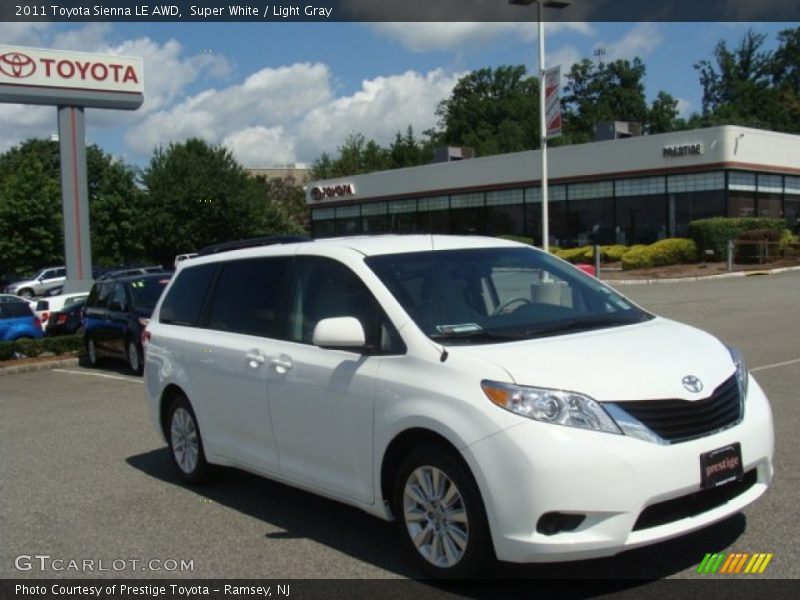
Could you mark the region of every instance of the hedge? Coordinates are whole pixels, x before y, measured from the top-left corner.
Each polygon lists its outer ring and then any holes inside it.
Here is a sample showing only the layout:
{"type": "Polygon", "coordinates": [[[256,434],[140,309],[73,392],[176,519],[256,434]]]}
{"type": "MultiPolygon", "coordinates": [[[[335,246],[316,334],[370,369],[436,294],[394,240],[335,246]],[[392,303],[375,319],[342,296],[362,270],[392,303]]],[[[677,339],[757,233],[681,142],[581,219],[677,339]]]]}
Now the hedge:
{"type": "Polygon", "coordinates": [[[10,360],[25,357],[36,357],[46,353],[51,353],[56,355],[60,355],[70,353],[77,353],[83,349],[83,337],[79,335],[69,336],[47,337],[36,339],[22,339],[10,342],[0,342],[0,361],[10,360]]]}
{"type": "Polygon", "coordinates": [[[715,259],[721,261],[727,259],[727,244],[728,240],[738,239],[743,232],[751,230],[775,230],[780,235],[786,227],[783,219],[752,217],[737,218],[715,217],[690,222],[688,228],[688,235],[695,243],[699,251],[713,250],[715,259]]]}
{"type": "Polygon", "coordinates": [[[697,262],[697,247],[693,240],[682,238],[668,238],[647,246],[635,246],[622,256],[622,268],[626,270],[697,262]]]}

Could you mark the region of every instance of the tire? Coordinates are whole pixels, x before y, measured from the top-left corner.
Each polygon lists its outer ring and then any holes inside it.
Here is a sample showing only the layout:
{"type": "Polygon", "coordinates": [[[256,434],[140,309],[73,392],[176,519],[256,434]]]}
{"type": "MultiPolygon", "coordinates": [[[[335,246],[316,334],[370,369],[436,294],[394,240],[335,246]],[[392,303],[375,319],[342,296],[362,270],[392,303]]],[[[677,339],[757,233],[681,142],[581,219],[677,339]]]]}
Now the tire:
{"type": "Polygon", "coordinates": [[[411,451],[402,462],[394,485],[393,502],[401,543],[414,558],[419,568],[429,576],[442,579],[475,578],[495,564],[496,560],[484,506],[475,480],[464,461],[456,452],[441,444],[425,444],[411,451]]]}
{"type": "Polygon", "coordinates": [[[98,367],[100,360],[97,352],[96,343],[94,339],[89,335],[85,336],[86,358],[86,365],[92,368],[98,367]]]}
{"type": "Polygon", "coordinates": [[[189,484],[199,484],[208,480],[210,472],[210,467],[206,461],[200,432],[194,412],[187,398],[181,394],[173,399],[168,412],[167,427],[167,436],[171,459],[180,479],[189,484]]]}
{"type": "Polygon", "coordinates": [[[142,348],[133,337],[129,337],[126,343],[126,357],[129,370],[136,375],[141,375],[143,372],[144,365],[142,348]]]}
{"type": "Polygon", "coordinates": [[[17,291],[17,295],[27,300],[33,299],[35,295],[32,289],[28,288],[22,288],[24,289],[17,291]]]}

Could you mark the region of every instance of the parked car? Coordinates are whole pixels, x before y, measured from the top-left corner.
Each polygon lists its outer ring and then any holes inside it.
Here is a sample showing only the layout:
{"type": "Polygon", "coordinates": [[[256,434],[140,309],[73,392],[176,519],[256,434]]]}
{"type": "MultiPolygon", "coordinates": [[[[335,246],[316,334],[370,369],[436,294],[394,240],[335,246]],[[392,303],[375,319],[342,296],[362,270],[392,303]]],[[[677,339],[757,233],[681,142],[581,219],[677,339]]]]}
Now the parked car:
{"type": "Polygon", "coordinates": [[[4,294],[0,294],[0,303],[5,302],[16,303],[20,303],[28,305],[33,311],[36,307],[37,301],[28,299],[12,294],[4,294]]]}
{"type": "Polygon", "coordinates": [[[141,342],[141,336],[161,293],[170,279],[170,274],[157,273],[99,281],[94,284],[85,305],[83,323],[87,360],[90,366],[96,366],[103,356],[126,359],[129,369],[136,374],[141,374],[143,363],[143,352],[141,342]]]}
{"type": "Polygon", "coordinates": [[[41,338],[43,334],[40,321],[33,313],[29,305],[25,303],[5,302],[0,302],[0,341],[13,341],[24,338],[29,338],[34,339],[41,338]]]}
{"type": "Polygon", "coordinates": [[[351,504],[383,519],[396,519],[402,544],[427,574],[439,577],[474,577],[495,558],[515,562],[549,562],[601,557],[685,534],[736,514],[763,494],[772,481],[773,427],[769,402],[757,382],[748,375],[742,355],[703,331],[650,314],[599,280],[536,248],[500,239],[429,235],[340,238],[218,252],[183,262],[158,304],[145,331],[145,385],[153,423],[167,442],[177,475],[186,482],[202,481],[210,464],[235,466],[351,504]]]}
{"type": "Polygon", "coordinates": [[[82,298],[75,298],[64,306],[61,310],[50,313],[45,330],[46,336],[69,335],[79,333],[82,327],[83,313],[83,309],[86,303],[86,295],[82,298]]]}
{"type": "Polygon", "coordinates": [[[115,269],[109,270],[100,275],[96,280],[98,281],[102,281],[124,277],[155,273],[167,273],[164,268],[159,265],[152,265],[154,266],[134,267],[128,267],[120,269],[115,269]]]}
{"type": "Polygon", "coordinates": [[[36,315],[41,321],[43,332],[47,327],[51,314],[60,310],[70,305],[71,303],[86,299],[89,293],[83,292],[44,297],[38,300],[34,310],[36,315]]]}
{"type": "Polygon", "coordinates": [[[66,267],[62,266],[58,267],[51,267],[43,269],[36,273],[32,278],[25,280],[13,283],[7,286],[5,290],[8,293],[16,294],[22,297],[29,298],[45,294],[48,290],[62,285],[66,280],[66,267]]]}

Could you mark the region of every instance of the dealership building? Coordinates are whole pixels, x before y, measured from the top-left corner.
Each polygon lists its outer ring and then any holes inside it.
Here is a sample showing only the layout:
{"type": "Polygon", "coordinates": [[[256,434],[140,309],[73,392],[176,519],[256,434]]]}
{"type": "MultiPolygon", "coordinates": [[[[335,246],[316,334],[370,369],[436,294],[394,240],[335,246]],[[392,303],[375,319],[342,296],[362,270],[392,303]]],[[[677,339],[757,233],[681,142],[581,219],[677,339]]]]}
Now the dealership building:
{"type": "MultiPolygon", "coordinates": [[[[595,237],[600,243],[650,243],[662,238],[686,236],[689,221],[716,216],[759,216],[784,218],[790,230],[800,226],[800,136],[735,126],[708,128],[548,148],[548,202],[551,243],[563,246],[583,245],[595,237]]],[[[446,162],[308,183],[306,191],[313,237],[394,232],[415,232],[528,236],[541,243],[541,155],[537,150],[479,158],[451,159],[446,162]]]]}

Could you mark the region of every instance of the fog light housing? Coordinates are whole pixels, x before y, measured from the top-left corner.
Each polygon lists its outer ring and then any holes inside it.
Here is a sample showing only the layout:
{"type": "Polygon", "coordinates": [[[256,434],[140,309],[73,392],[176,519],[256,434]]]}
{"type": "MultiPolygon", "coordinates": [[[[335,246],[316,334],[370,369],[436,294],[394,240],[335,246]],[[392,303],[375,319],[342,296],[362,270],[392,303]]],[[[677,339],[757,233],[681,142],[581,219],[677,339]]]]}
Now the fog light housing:
{"type": "Polygon", "coordinates": [[[581,514],[568,514],[556,512],[548,512],[541,516],[537,524],[537,532],[549,536],[562,532],[576,530],[585,519],[587,515],[581,514]]]}

